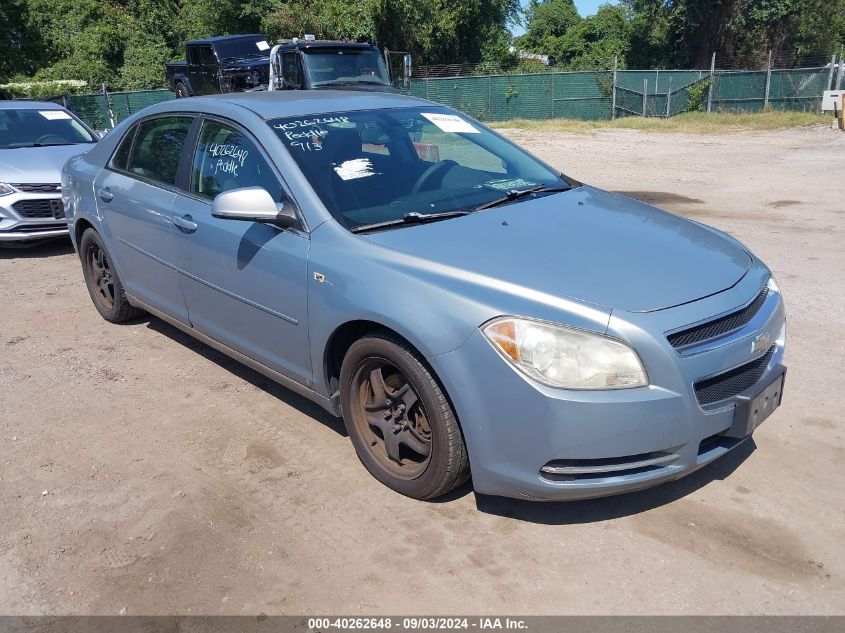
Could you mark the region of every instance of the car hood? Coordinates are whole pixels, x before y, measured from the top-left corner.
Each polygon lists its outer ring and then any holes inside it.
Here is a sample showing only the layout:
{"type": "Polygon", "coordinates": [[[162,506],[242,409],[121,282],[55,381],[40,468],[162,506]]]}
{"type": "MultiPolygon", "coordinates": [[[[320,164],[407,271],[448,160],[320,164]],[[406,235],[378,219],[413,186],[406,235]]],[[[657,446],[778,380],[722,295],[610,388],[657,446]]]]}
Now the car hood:
{"type": "Polygon", "coordinates": [[[61,179],[61,170],[67,160],[94,147],[93,143],[27,148],[5,149],[0,150],[0,182],[23,183],[59,183],[61,179]]]}
{"type": "Polygon", "coordinates": [[[533,290],[631,312],[652,311],[679,305],[723,291],[738,283],[752,264],[751,256],[738,242],[716,230],[619,195],[584,186],[568,192],[553,194],[444,221],[368,234],[367,239],[404,254],[470,273],[479,274],[533,290]]]}

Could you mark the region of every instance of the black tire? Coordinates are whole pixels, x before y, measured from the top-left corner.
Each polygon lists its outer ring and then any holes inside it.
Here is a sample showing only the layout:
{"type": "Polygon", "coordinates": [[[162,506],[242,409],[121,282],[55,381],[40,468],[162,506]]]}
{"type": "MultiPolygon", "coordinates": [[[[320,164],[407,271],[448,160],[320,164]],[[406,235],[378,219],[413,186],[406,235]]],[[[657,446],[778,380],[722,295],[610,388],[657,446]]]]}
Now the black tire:
{"type": "Polygon", "coordinates": [[[103,318],[112,323],[119,323],[138,318],[143,315],[145,311],[131,305],[128,300],[118,274],[113,265],[111,257],[97,232],[92,228],[88,228],[84,232],[80,241],[79,251],[86,285],[90,296],[96,308],[103,318]]]}
{"type": "Polygon", "coordinates": [[[181,82],[177,82],[175,91],[177,98],[185,98],[191,96],[185,85],[181,82]]]}
{"type": "Polygon", "coordinates": [[[341,403],[345,425],[361,462],[376,479],[397,492],[416,499],[431,499],[445,494],[464,483],[469,477],[468,457],[461,430],[451,405],[439,383],[416,350],[399,337],[387,332],[377,332],[360,339],[351,345],[343,361],[340,380],[341,403]],[[378,390],[387,395],[380,402],[378,390]]]}

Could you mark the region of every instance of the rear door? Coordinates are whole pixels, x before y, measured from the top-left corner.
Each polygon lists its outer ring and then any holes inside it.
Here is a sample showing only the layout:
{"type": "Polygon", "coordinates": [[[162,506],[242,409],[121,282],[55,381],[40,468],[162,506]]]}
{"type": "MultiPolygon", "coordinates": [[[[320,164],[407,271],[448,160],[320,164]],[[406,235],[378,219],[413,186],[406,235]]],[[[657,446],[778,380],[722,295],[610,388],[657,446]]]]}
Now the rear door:
{"type": "Polygon", "coordinates": [[[122,278],[126,291],[187,324],[187,311],[174,265],[175,257],[171,218],[171,208],[176,198],[177,174],[183,149],[193,122],[193,117],[167,115],[144,120],[135,125],[121,141],[108,167],[100,172],[94,183],[97,204],[106,231],[110,233],[113,254],[123,274],[122,278]]]}
{"type": "Polygon", "coordinates": [[[245,130],[233,122],[210,118],[203,121],[190,170],[182,184],[185,191],[177,197],[173,209],[178,267],[182,272],[181,281],[191,323],[197,330],[302,383],[309,385],[312,377],[307,325],[307,261],[310,243],[307,233],[296,230],[282,230],[270,224],[216,219],[210,214],[213,197],[224,191],[251,186],[262,186],[279,202],[292,203],[266,153],[245,130]]]}

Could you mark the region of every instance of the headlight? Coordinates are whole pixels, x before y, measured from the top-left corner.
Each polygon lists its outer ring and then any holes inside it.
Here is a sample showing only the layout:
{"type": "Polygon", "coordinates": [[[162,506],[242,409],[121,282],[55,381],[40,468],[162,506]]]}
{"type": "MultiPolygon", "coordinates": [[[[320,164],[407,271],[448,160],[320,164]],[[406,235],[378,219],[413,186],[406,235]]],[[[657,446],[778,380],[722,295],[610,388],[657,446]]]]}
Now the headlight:
{"type": "Polygon", "coordinates": [[[0,196],[11,194],[15,192],[15,189],[6,183],[0,182],[0,196]]]}
{"type": "Polygon", "coordinates": [[[512,317],[501,317],[489,322],[482,327],[483,334],[503,356],[526,375],[548,386],[570,389],[617,389],[638,387],[648,385],[647,374],[636,352],[626,344],[608,337],[553,324],[512,317]]]}
{"type": "Polygon", "coordinates": [[[767,286],[769,290],[778,293],[780,293],[779,287],[773,275],[768,279],[767,286]]]}

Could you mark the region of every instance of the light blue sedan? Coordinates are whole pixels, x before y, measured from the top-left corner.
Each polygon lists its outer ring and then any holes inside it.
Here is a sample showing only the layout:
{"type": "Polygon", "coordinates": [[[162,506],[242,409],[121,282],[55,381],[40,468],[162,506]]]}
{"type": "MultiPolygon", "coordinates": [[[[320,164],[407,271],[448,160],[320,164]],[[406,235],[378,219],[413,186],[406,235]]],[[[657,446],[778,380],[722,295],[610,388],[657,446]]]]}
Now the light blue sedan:
{"type": "Polygon", "coordinates": [[[470,478],[479,493],[538,499],[575,499],[631,491],[681,477],[737,447],[780,404],[784,380],[785,313],[778,286],[766,266],[734,239],[714,229],[570,179],[467,116],[430,102],[401,95],[342,91],[243,93],[158,104],[124,121],[91,151],[68,162],[62,180],[69,225],[93,303],[104,318],[115,323],[150,312],[341,416],[360,460],[374,477],[400,493],[425,500],[445,494],[470,478]]]}

